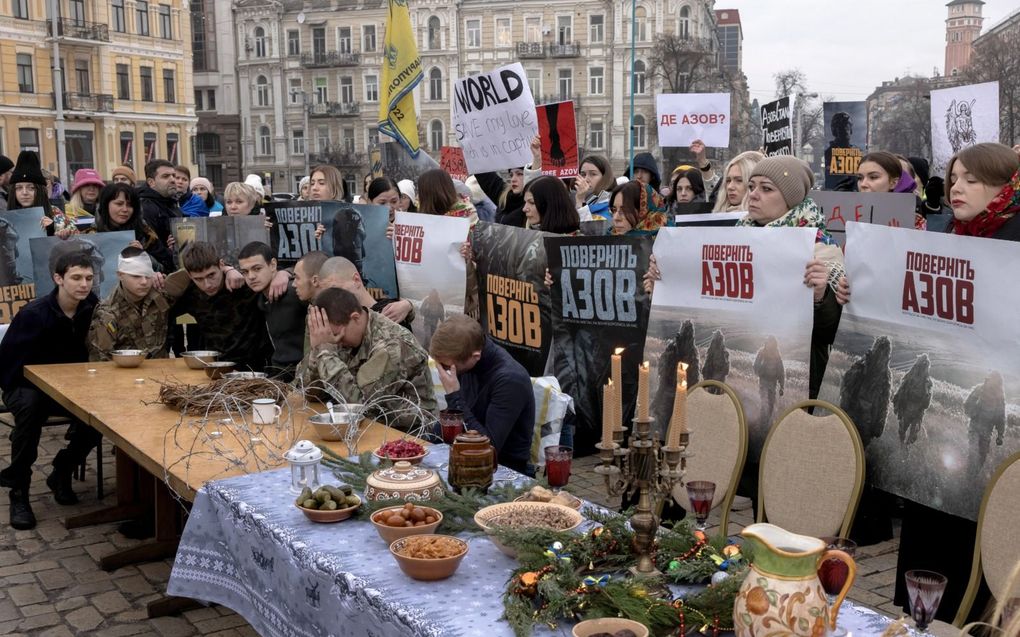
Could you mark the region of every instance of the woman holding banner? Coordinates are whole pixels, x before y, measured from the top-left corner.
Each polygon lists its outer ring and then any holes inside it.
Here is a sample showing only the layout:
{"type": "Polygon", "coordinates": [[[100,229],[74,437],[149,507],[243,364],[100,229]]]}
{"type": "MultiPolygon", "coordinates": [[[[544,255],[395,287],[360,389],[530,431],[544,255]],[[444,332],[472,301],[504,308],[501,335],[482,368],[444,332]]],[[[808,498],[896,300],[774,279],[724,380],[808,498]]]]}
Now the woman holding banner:
{"type": "Polygon", "coordinates": [[[712,212],[726,212],[743,211],[747,209],[746,204],[747,187],[752,173],[757,163],[764,159],[764,155],[757,151],[747,151],[737,155],[728,162],[724,168],[722,187],[718,193],[712,212]]]}
{"type": "Polygon", "coordinates": [[[387,207],[389,211],[389,221],[391,225],[394,221],[395,217],[395,213],[399,208],[401,201],[401,195],[397,183],[392,179],[388,177],[379,177],[374,179],[367,185],[366,192],[367,203],[387,207]]]}
{"type": "Polygon", "coordinates": [[[550,176],[542,176],[528,183],[524,190],[524,211],[529,228],[562,235],[576,235],[580,229],[580,218],[568,191],[560,179],[550,176]]]}
{"type": "Polygon", "coordinates": [[[46,179],[42,171],[38,154],[32,151],[21,151],[9,180],[7,210],[11,211],[21,209],[38,207],[43,210],[42,226],[50,236],[55,235],[65,237],[77,232],[72,219],[64,215],[62,211],[50,203],[46,179]]]}
{"type": "Polygon", "coordinates": [[[530,166],[509,169],[509,184],[496,172],[481,173],[474,175],[482,190],[489,199],[497,204],[496,223],[523,228],[526,224],[524,212],[524,188],[527,183],[541,174],[541,142],[539,136],[534,136],[530,146],[534,160],[530,166]]]}
{"type": "Polygon", "coordinates": [[[344,197],[344,189],[342,176],[337,168],[329,165],[320,165],[313,168],[310,177],[309,200],[316,201],[341,201],[344,197]]]}
{"type": "Polygon", "coordinates": [[[609,204],[611,191],[616,184],[616,180],[610,164],[604,157],[596,155],[590,155],[583,158],[580,164],[578,177],[575,182],[576,192],[576,200],[579,217],[582,221],[599,218],[611,221],[611,215],[609,211],[609,204]]]}
{"type": "Polygon", "coordinates": [[[904,163],[909,167],[909,163],[904,157],[902,161],[897,155],[883,151],[874,151],[864,156],[859,163],[857,174],[859,192],[896,193],[915,193],[915,229],[925,230],[924,205],[915,192],[917,185],[915,180],[905,168],[904,163]]]}
{"type": "Polygon", "coordinates": [[[104,187],[99,195],[96,210],[95,232],[133,231],[138,247],[146,252],[160,267],[155,269],[168,273],[174,270],[173,256],[167,246],[159,241],[157,233],[143,220],[139,197],[134,187],[123,183],[114,183],[104,187]]]}

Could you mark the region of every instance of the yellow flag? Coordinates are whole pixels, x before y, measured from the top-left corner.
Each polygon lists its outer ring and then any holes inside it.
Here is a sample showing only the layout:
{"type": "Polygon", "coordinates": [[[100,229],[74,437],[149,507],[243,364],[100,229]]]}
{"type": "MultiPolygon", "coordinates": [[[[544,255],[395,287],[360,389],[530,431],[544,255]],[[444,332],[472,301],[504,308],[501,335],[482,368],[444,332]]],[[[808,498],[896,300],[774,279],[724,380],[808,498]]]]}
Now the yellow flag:
{"type": "Polygon", "coordinates": [[[389,11],[385,39],[385,58],[381,74],[382,80],[383,98],[380,103],[379,130],[401,143],[413,157],[417,157],[420,147],[412,89],[424,78],[411,24],[407,0],[389,0],[389,11]]]}

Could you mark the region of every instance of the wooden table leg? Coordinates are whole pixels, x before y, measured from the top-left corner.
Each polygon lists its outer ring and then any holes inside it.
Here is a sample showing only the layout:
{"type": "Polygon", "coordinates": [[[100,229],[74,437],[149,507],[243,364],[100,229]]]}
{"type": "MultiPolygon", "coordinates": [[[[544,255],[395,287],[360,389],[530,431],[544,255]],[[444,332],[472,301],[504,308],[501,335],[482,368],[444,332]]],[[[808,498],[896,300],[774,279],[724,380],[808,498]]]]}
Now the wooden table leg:
{"type": "Polygon", "coordinates": [[[86,513],[65,517],[64,522],[65,529],[71,529],[98,524],[126,520],[138,517],[145,512],[149,505],[142,504],[143,500],[139,495],[145,491],[144,479],[147,475],[151,479],[128,454],[115,450],[115,463],[117,504],[86,513]]]}
{"type": "Polygon", "coordinates": [[[115,552],[100,558],[100,567],[107,571],[111,571],[127,565],[158,560],[176,555],[182,527],[182,509],[166,484],[161,480],[153,480],[155,495],[155,539],[133,547],[115,552]]]}

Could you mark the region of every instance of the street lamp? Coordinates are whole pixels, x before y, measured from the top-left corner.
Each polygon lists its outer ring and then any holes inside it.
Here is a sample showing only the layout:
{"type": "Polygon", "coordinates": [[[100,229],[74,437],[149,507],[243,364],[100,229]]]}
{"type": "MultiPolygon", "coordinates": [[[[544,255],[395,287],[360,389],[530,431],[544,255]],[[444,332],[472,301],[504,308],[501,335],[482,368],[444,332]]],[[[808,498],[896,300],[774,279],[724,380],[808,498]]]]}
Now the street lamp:
{"type": "Polygon", "coordinates": [[[303,140],[304,171],[302,177],[310,176],[309,142],[311,134],[309,127],[309,112],[310,106],[307,93],[303,90],[292,88],[290,92],[292,101],[295,101],[298,94],[302,96],[303,124],[303,131],[304,135],[303,140]]]}
{"type": "Polygon", "coordinates": [[[802,148],[803,126],[802,122],[803,100],[805,98],[815,99],[819,97],[818,93],[797,93],[794,110],[796,136],[795,141],[795,149],[794,154],[799,157],[803,152],[802,148]]]}

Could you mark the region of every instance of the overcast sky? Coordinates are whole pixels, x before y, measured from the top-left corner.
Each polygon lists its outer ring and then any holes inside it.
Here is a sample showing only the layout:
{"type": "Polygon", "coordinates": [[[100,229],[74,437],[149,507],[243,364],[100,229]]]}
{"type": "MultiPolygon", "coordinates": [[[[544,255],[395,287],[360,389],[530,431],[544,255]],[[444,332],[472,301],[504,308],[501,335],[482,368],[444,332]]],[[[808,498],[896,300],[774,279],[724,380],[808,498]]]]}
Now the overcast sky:
{"type": "MultiPolygon", "coordinates": [[[[775,85],[773,75],[778,71],[797,67],[807,75],[808,90],[843,101],[863,100],[883,81],[910,74],[930,76],[936,66],[942,74],[945,61],[945,21],[948,15],[947,0],[854,0],[847,2],[823,0],[716,0],[715,9],[739,9],[743,28],[743,70],[748,77],[751,98],[764,102],[774,99],[775,85]]],[[[986,0],[983,10],[984,30],[1020,6],[1019,0],[986,0]]]]}

